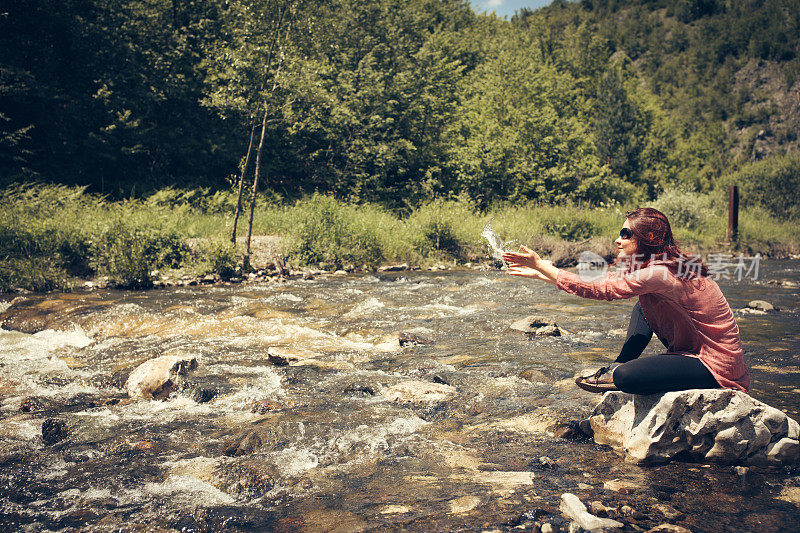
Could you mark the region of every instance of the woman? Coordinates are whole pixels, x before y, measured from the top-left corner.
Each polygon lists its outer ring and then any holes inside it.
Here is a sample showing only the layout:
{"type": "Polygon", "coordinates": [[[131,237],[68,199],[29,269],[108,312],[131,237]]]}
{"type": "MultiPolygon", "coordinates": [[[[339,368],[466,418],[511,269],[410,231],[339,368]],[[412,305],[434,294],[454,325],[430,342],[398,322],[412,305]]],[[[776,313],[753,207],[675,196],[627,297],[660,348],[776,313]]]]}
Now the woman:
{"type": "Polygon", "coordinates": [[[653,208],[641,208],[629,213],[617,239],[618,263],[627,266],[622,271],[611,273],[603,279],[591,282],[582,280],[578,275],[556,268],[533,251],[523,246],[516,252],[505,252],[502,257],[509,265],[508,274],[551,282],[562,290],[585,298],[612,300],[639,297],[638,303],[634,306],[626,342],[612,368],[602,368],[593,376],[577,379],[579,386],[589,391],[620,390],[634,394],[651,394],[698,388],[729,388],[748,392],[750,387],[749,371],[745,362],[739,331],[730,307],[715,281],[709,277],[707,268],[697,257],[684,255],[676,245],[668,219],[664,214],[653,208]],[[656,357],[638,358],[654,334],[665,344],[667,352],[656,357]]]}

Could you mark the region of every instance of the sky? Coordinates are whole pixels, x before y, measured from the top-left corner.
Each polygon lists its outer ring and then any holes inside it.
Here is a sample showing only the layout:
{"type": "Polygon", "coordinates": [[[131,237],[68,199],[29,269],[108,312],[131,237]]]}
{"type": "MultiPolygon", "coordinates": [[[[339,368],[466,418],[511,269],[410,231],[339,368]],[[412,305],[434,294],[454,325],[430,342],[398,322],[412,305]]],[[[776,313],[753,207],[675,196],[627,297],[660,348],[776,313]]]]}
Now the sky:
{"type": "Polygon", "coordinates": [[[550,4],[553,0],[470,0],[476,12],[493,11],[500,17],[511,17],[515,11],[521,8],[526,7],[534,9],[550,4]]]}

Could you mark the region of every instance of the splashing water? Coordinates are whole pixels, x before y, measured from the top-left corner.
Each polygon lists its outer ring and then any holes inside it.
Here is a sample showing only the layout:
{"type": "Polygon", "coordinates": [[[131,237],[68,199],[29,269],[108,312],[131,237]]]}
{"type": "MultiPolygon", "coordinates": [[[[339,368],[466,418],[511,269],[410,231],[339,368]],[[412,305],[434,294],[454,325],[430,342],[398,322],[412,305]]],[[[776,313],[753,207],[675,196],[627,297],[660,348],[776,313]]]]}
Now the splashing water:
{"type": "Polygon", "coordinates": [[[484,225],[481,235],[483,237],[488,241],[488,245],[492,253],[492,255],[495,259],[502,260],[502,255],[504,251],[503,247],[513,241],[510,241],[503,243],[498,235],[493,230],[491,225],[493,218],[484,225]]]}

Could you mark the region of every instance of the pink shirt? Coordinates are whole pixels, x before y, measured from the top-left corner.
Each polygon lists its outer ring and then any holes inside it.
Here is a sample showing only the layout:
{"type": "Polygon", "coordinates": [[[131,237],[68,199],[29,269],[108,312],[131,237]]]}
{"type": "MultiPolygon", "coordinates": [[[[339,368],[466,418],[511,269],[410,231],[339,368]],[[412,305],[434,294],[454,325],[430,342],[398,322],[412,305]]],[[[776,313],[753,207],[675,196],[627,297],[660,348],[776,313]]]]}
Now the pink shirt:
{"type": "Polygon", "coordinates": [[[670,353],[678,353],[698,357],[722,387],[748,392],[750,387],[750,375],[745,361],[739,330],[730,307],[715,281],[707,276],[690,280],[677,277],[664,265],[656,263],[631,272],[613,272],[602,279],[590,282],[584,281],[576,274],[560,270],[557,279],[557,288],[585,298],[604,300],[626,299],[637,296],[648,324],[658,337],[666,342],[670,353]]]}

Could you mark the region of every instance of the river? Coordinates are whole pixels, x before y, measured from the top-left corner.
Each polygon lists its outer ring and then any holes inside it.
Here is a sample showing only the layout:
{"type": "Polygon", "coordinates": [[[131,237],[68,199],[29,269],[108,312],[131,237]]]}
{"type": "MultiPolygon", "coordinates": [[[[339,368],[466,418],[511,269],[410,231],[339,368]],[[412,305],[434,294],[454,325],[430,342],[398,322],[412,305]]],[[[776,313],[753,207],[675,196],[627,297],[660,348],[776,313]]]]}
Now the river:
{"type": "MultiPolygon", "coordinates": [[[[620,348],[633,301],[598,302],[579,299],[544,284],[509,277],[500,272],[446,271],[329,275],[310,280],[188,287],[138,292],[109,291],[23,296],[44,308],[71,309],[53,328],[33,333],[0,330],[0,530],[138,531],[159,528],[189,531],[533,530],[534,522],[548,522],[566,532],[568,522],[557,510],[563,492],[613,507],[628,505],[641,513],[625,521],[628,532],[668,522],[653,507],[665,503],[681,513],[673,522],[695,531],[798,531],[798,506],[780,495],[799,480],[797,469],[753,470],[743,478],[730,466],[678,462],[657,466],[628,465],[610,449],[585,441],[554,438],[552,428],[560,420],[577,420],[589,413],[599,397],[574,387],[574,373],[610,362],[620,348]],[[165,354],[194,355],[200,365],[166,401],[131,401],[124,399],[123,379],[142,361],[165,354]],[[389,400],[382,391],[409,380],[438,384],[452,392],[445,400],[411,403],[389,400]],[[508,325],[532,313],[554,320],[566,335],[529,340],[508,325]],[[314,352],[307,364],[275,366],[266,359],[270,347],[314,352]],[[42,423],[48,418],[62,419],[69,431],[65,440],[49,445],[42,442],[42,423]],[[257,434],[259,445],[230,456],[232,438],[257,434]],[[398,346],[401,330],[434,342],[430,345],[398,346]],[[603,487],[610,480],[629,482],[636,488],[620,493],[603,487]]],[[[800,295],[798,288],[766,283],[770,280],[800,282],[800,261],[762,261],[759,280],[721,280],[720,285],[735,310],[758,297],[782,309],[765,315],[736,313],[753,376],[753,396],[800,419],[800,295]]],[[[652,342],[645,355],[657,354],[660,343],[652,342]]]]}

